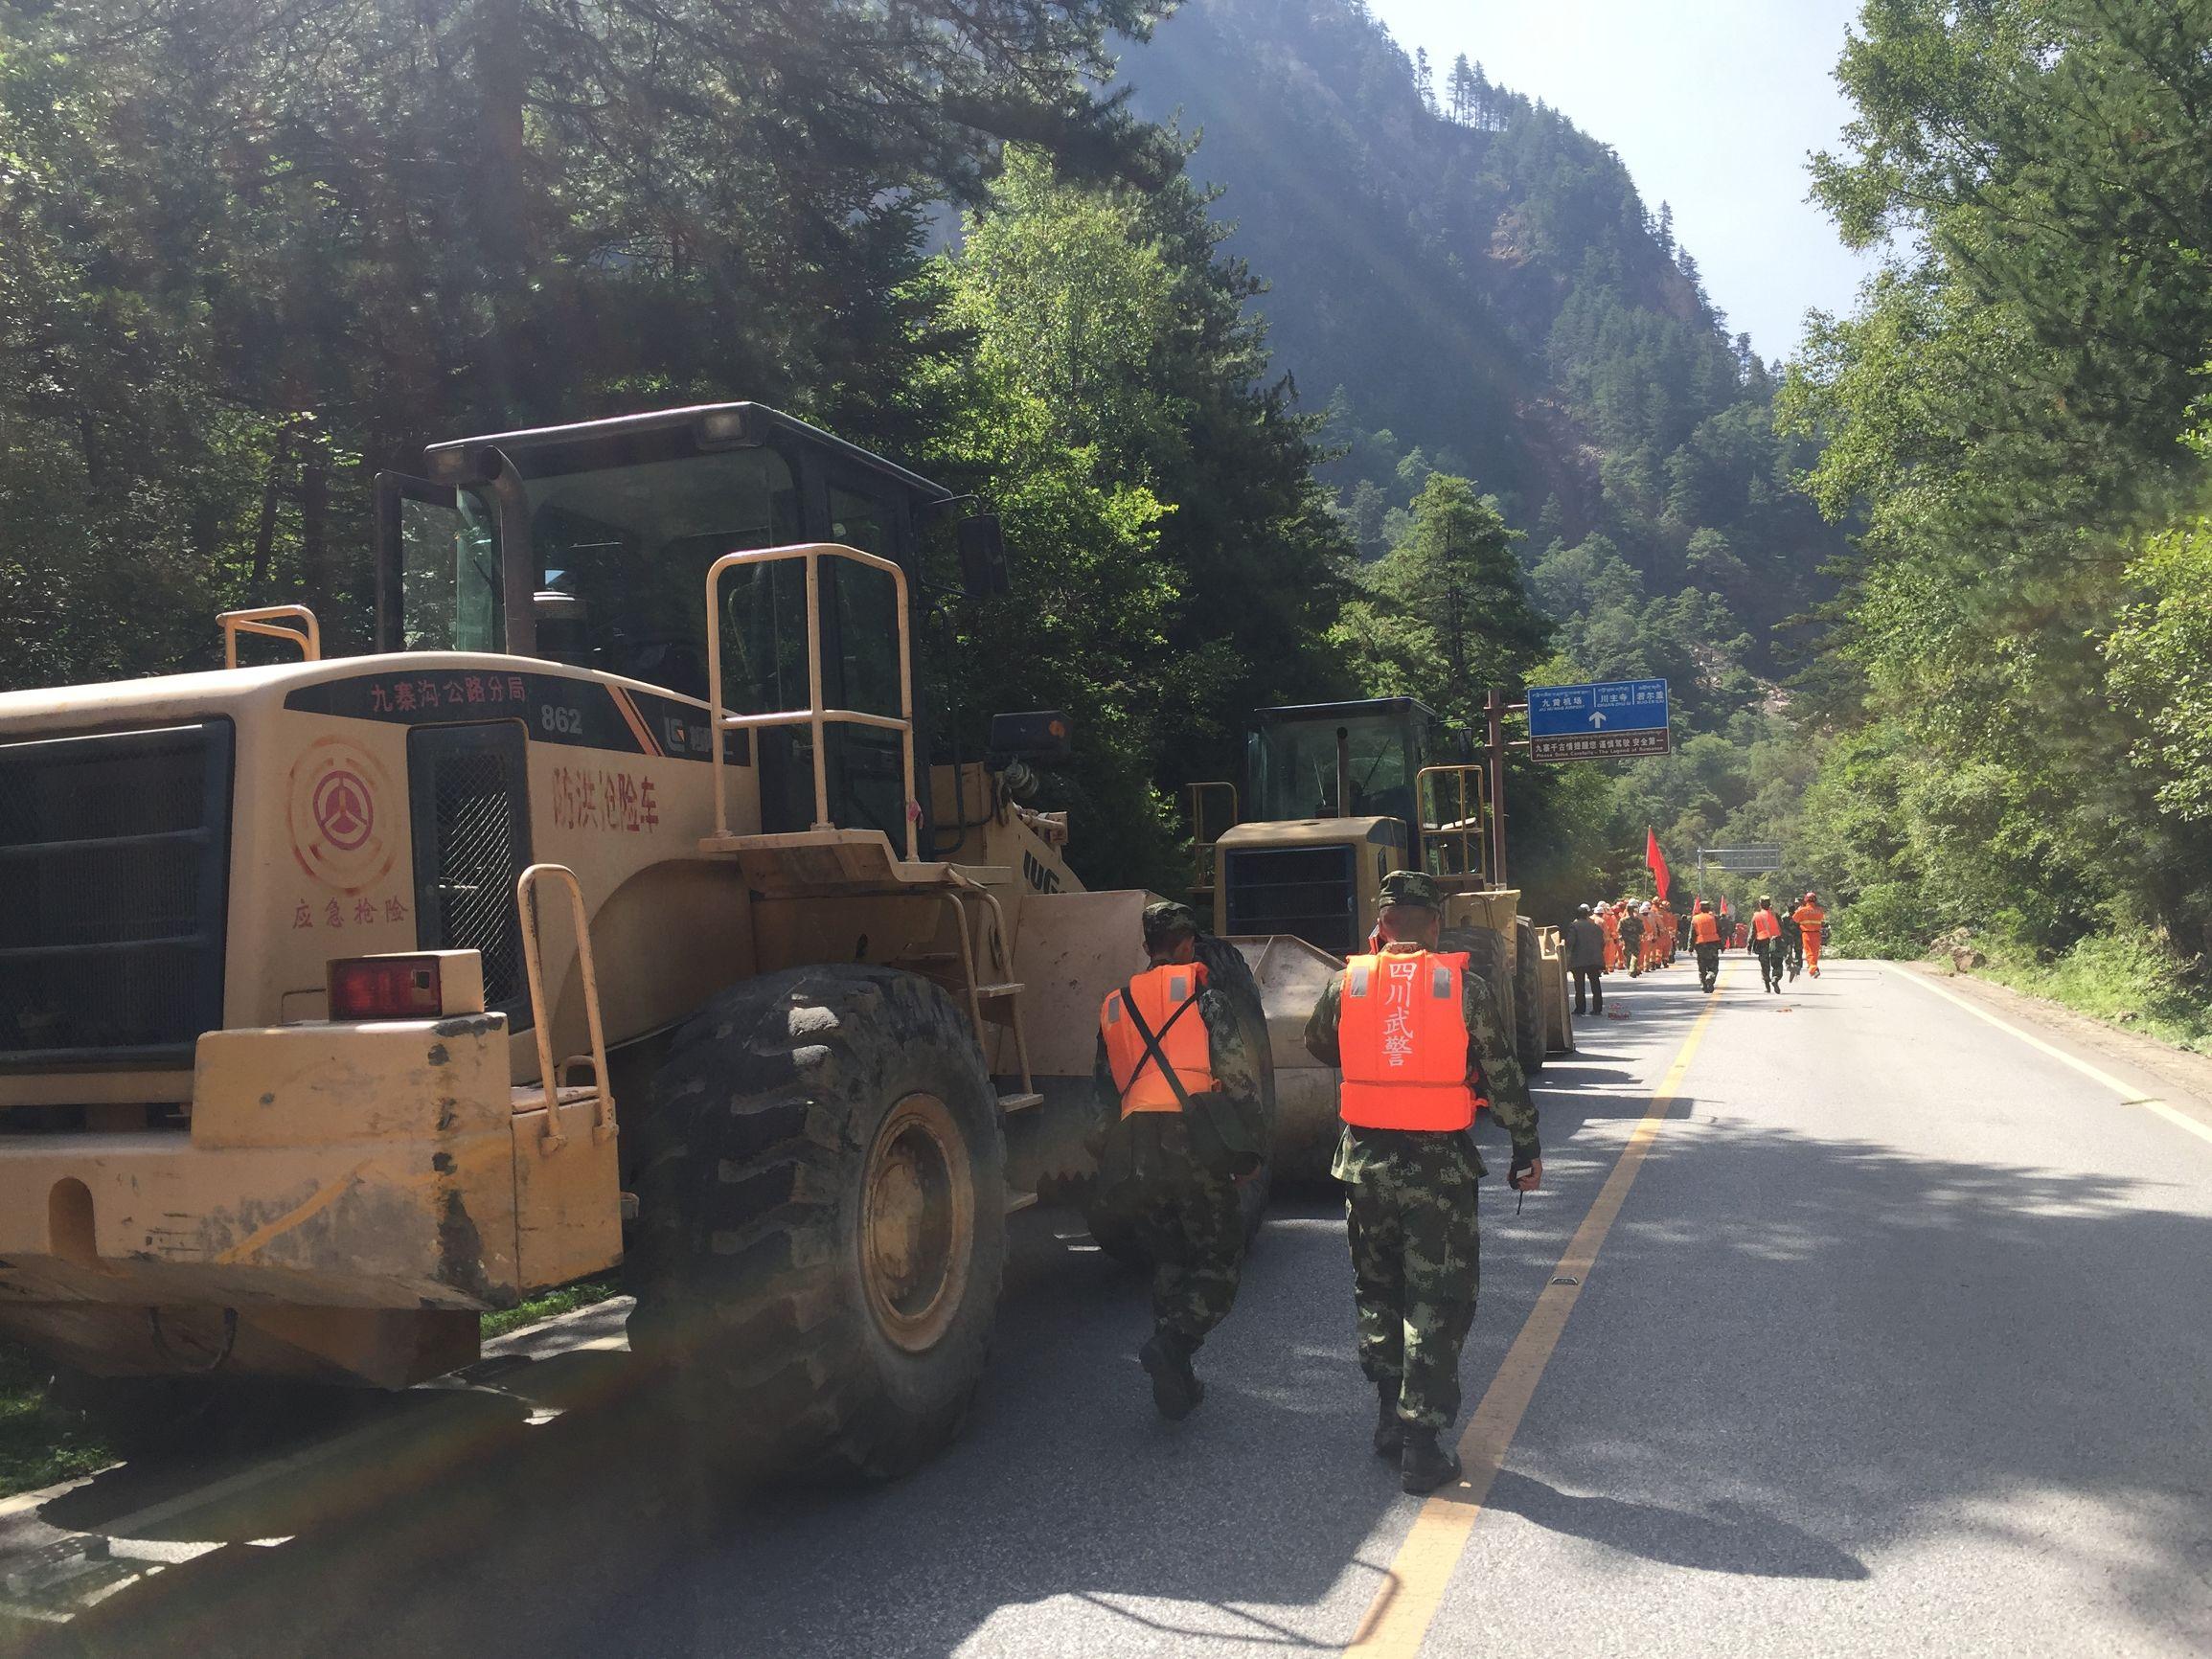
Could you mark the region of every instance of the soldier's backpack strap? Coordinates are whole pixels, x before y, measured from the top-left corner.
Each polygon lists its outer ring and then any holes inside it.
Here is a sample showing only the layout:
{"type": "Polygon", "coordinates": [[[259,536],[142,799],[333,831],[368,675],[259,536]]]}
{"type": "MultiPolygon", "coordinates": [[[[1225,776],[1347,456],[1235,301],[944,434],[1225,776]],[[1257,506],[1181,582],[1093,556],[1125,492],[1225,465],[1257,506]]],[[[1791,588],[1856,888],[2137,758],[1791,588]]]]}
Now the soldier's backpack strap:
{"type": "Polygon", "coordinates": [[[1169,1084],[1185,1115],[1191,1112],[1191,1097],[1164,1053],[1162,1040],[1177,1020],[1197,1005],[1202,987],[1195,988],[1190,996],[1174,1011],[1155,1035],[1137,1006],[1132,984],[1125,984],[1121,992],[1124,1011],[1129,1017],[1148,1053],[1132,1071],[1129,1082],[1133,1083],[1146,1062],[1152,1063],[1169,1084]]]}

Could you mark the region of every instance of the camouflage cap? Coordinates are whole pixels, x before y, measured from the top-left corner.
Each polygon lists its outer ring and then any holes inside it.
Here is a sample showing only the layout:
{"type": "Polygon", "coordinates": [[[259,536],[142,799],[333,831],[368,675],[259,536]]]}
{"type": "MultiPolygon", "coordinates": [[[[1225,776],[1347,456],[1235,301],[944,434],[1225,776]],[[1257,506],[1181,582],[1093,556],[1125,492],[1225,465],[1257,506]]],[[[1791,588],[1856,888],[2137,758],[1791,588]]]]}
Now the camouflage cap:
{"type": "Polygon", "coordinates": [[[1433,878],[1419,871],[1400,870],[1387,874],[1380,882],[1380,907],[1410,906],[1437,910],[1442,908],[1440,892],[1433,878]]]}
{"type": "Polygon", "coordinates": [[[1200,930],[1199,918],[1190,905],[1172,901],[1160,901],[1146,906],[1141,915],[1142,934],[1148,948],[1181,935],[1196,936],[1200,930]]]}

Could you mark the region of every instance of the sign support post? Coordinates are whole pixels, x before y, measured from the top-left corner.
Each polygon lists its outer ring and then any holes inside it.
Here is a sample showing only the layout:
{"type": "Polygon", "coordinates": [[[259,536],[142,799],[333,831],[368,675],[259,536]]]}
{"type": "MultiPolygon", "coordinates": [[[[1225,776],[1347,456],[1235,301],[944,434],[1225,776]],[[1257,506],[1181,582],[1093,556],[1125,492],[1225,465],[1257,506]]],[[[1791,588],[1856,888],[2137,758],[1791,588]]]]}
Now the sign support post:
{"type": "Polygon", "coordinates": [[[1491,789],[1491,850],[1492,880],[1499,889],[1507,885],[1505,817],[1505,767],[1503,718],[1507,708],[1503,692],[1494,687],[1486,692],[1487,754],[1491,789]]]}

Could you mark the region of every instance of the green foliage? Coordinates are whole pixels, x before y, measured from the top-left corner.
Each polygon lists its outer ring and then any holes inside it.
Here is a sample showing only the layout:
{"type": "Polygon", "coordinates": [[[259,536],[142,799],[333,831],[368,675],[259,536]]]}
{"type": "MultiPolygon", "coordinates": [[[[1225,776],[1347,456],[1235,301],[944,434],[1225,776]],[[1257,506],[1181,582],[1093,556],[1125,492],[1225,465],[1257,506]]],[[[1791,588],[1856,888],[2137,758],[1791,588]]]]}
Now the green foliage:
{"type": "Polygon", "coordinates": [[[480,1319],[480,1335],[487,1340],[584,1307],[594,1306],[622,1293],[618,1281],[595,1280],[569,1284],[525,1300],[514,1307],[483,1314],[480,1319]]]}
{"type": "Polygon", "coordinates": [[[1159,781],[1235,775],[1239,739],[1251,707],[1332,690],[1337,670],[1323,637],[1350,550],[1311,478],[1311,423],[1291,412],[1285,389],[1266,385],[1264,333],[1242,310],[1253,284],[1241,265],[1220,256],[1202,195],[1180,182],[1152,193],[1085,188],[1063,180],[1038,155],[1015,151],[989,203],[970,217],[962,245],[933,271],[947,336],[915,382],[924,454],[939,473],[983,491],[1000,506],[1020,561],[1015,593],[969,619],[961,653],[970,725],[994,707],[1062,706],[1078,713],[1084,734],[1064,804],[1081,816],[1075,851],[1086,880],[1174,888],[1184,878],[1159,781]]]}
{"type": "Polygon", "coordinates": [[[15,1344],[0,1341],[0,1499],[96,1471],[117,1460],[79,1414],[57,1409],[46,1401],[46,1386],[54,1365],[15,1344]]]}
{"type": "Polygon", "coordinates": [[[2161,935],[2125,927],[2088,934],[2062,953],[2049,955],[1991,940],[1983,972],[2015,989],[2054,1000],[2111,1024],[2199,1052],[2212,1053],[2212,1009],[2187,956],[2161,935]]]}
{"type": "Polygon", "coordinates": [[[207,663],[216,603],[307,598],[335,649],[359,647],[368,627],[365,471],[407,464],[426,439],[716,397],[762,398],[890,443],[900,436],[889,412],[912,364],[910,282],[930,200],[978,198],[1008,137],[1047,145],[1081,173],[1165,180],[1180,161],[1173,145],[1101,93],[1107,32],[1143,35],[1155,16],[1145,0],[1002,0],[982,10],[940,0],[886,8],[828,0],[764,9],[693,0],[577,10],[536,0],[493,0],[467,10],[319,0],[274,10],[233,0],[90,1],[67,8],[0,3],[0,501],[11,526],[0,591],[17,636],[0,670],[11,685],[207,663]]]}
{"type": "Polygon", "coordinates": [[[1470,479],[1430,471],[1415,499],[1402,538],[1364,576],[1365,597],[1345,605],[1334,634],[1348,653],[1355,675],[1371,695],[1414,695],[1463,726],[1479,722],[1486,689],[1520,685],[1542,652],[1551,627],[1529,602],[1513,549],[1518,535],[1507,528],[1493,498],[1479,496],[1470,479]]]}
{"type": "Polygon", "coordinates": [[[2212,818],[2212,518],[2201,514],[2183,518],[2150,537],[2127,574],[2132,589],[2142,597],[2125,609],[2105,643],[2113,693],[2143,728],[2130,758],[2158,780],[2155,796],[2161,808],[2188,821],[2212,818]]]}
{"type": "Polygon", "coordinates": [[[1908,961],[1923,957],[1927,946],[1927,919],[1914,889],[1898,882],[1879,882],[1857,891],[1849,907],[1834,917],[1832,939],[1833,953],[1843,957],[1908,961]]]}
{"type": "Polygon", "coordinates": [[[1806,793],[1794,844],[1839,899],[1838,943],[1891,953],[1964,926],[1999,958],[2038,987],[2087,1005],[2126,979],[2203,1004],[2195,942],[2212,917],[2212,705],[2202,693],[2212,567],[2201,511],[2202,461],[2182,440],[2212,348],[2212,292],[2202,276],[2212,239],[2211,3],[2126,0],[1870,0],[1837,71],[1857,108],[1845,153],[1817,161],[1816,190],[1850,240],[1899,250],[1852,318],[1819,319],[1778,403],[1787,430],[1824,442],[1807,483],[1825,512],[1863,530],[1828,644],[1844,671],[1812,676],[1821,716],[1848,728],[1824,745],[1821,776],[1806,793]]]}

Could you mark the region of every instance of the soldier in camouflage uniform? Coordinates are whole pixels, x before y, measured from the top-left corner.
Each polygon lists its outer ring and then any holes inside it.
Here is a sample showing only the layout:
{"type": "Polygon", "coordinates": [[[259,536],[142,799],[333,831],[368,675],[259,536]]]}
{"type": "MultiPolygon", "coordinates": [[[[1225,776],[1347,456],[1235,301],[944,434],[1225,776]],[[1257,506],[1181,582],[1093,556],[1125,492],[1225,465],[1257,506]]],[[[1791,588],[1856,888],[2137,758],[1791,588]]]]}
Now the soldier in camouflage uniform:
{"type": "MultiPolygon", "coordinates": [[[[1355,1109],[1346,1093],[1346,1125],[1332,1171],[1347,1185],[1348,1230],[1355,1275],[1359,1358],[1380,1398],[1375,1451],[1400,1461],[1402,1489],[1423,1493],[1458,1477],[1460,1460],[1439,1443],[1460,1406],[1459,1357],[1476,1305],[1479,1278],[1476,1184],[1487,1172],[1470,1130],[1362,1126],[1348,1120],[1355,1109]]],[[[1517,1191],[1534,1191],[1542,1178],[1537,1113],[1510,1041],[1498,1025],[1489,989],[1477,973],[1462,973],[1457,1022],[1445,1035],[1464,1031],[1463,1077],[1466,1089],[1488,1104],[1514,1143],[1510,1184],[1517,1191]]],[[[1384,879],[1380,925],[1383,966],[1393,953],[1436,950],[1441,922],[1439,891],[1429,876],[1399,871],[1384,879]]],[[[1345,988],[1362,959],[1357,959],[1326,989],[1308,1025],[1306,1046],[1323,1064],[1341,1066],[1345,988]]]]}
{"type": "Polygon", "coordinates": [[[1197,919],[1185,904],[1157,903],[1143,911],[1144,943],[1151,966],[1106,1000],[1093,1073],[1099,1114],[1089,1144],[1098,1161],[1098,1198],[1101,1206],[1125,1219],[1152,1261],[1153,1333],[1139,1352],[1161,1415],[1179,1420],[1205,1395],[1191,1357],[1233,1305],[1244,1247],[1239,1182],[1256,1171],[1267,1145],[1259,1070],[1227,995],[1205,985],[1196,955],[1197,919]],[[1157,974],[1152,992],[1191,985],[1196,1004],[1178,1019],[1175,1006],[1148,996],[1142,988],[1157,974]],[[1163,1053],[1182,1087],[1168,1081],[1157,1061],[1163,1053]],[[1150,1020],[1128,1005],[1149,1000],[1155,1006],[1150,1020]],[[1158,973],[1181,966],[1190,980],[1158,973]],[[1160,1046],[1156,1055],[1144,1038],[1146,1030],[1160,1046]]]}

